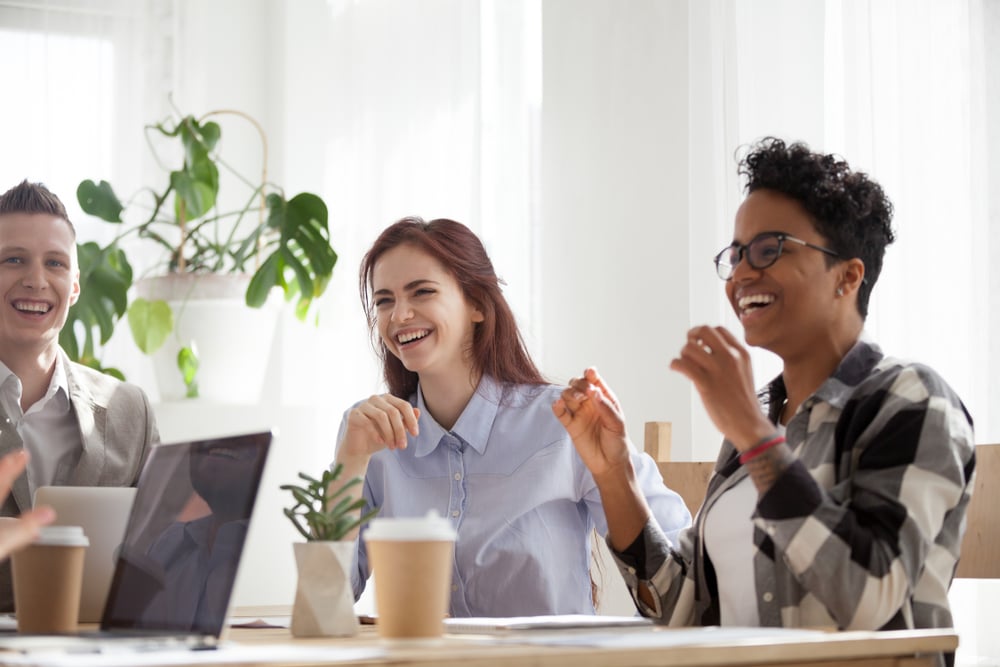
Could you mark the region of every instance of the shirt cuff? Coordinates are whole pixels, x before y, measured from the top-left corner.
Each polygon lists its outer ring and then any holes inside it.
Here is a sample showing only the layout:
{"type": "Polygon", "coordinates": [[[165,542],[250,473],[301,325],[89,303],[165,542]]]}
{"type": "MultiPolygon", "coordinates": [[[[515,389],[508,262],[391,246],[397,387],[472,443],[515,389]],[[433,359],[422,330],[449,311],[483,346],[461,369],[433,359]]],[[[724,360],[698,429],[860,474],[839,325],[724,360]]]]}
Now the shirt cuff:
{"type": "Polygon", "coordinates": [[[630,545],[620,552],[616,551],[607,540],[608,546],[621,567],[641,580],[648,580],[657,572],[670,555],[671,547],[670,542],[652,516],[630,545]]]}

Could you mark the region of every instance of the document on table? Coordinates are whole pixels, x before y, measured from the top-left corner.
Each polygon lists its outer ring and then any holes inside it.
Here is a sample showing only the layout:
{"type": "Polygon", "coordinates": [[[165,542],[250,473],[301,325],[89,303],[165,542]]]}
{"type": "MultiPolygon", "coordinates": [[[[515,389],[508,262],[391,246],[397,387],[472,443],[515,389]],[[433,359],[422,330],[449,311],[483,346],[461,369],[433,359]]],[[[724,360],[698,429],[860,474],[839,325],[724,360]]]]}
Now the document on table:
{"type": "Polygon", "coordinates": [[[558,630],[633,627],[646,627],[654,625],[650,619],[637,616],[574,615],[557,615],[514,617],[487,617],[449,618],[445,619],[445,631],[451,633],[492,634],[533,630],[558,630]]]}
{"type": "Polygon", "coordinates": [[[171,667],[175,665],[190,665],[303,664],[316,663],[325,665],[362,660],[383,658],[386,654],[384,649],[377,647],[307,647],[288,645],[250,645],[226,644],[215,650],[185,651],[180,650],[140,652],[113,649],[105,652],[80,653],[76,652],[58,652],[0,653],[0,661],[3,665],[39,667],[171,667]]]}
{"type": "Polygon", "coordinates": [[[698,645],[749,644],[779,640],[809,639],[830,634],[820,630],[779,628],[735,627],[661,628],[645,632],[604,632],[598,629],[592,632],[551,634],[547,633],[519,633],[516,642],[543,645],[576,646],[590,646],[602,648],[637,648],[691,646],[698,645]]]}

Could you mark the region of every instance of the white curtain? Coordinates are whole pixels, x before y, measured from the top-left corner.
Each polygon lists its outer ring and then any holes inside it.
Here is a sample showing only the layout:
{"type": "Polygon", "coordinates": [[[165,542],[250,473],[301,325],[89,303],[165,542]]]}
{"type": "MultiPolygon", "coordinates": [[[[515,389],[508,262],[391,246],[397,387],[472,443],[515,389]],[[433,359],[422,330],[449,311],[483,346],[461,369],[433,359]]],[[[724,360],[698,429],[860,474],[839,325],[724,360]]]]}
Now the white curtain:
{"type": "Polygon", "coordinates": [[[5,156],[0,162],[0,188],[5,190],[24,179],[43,182],[62,199],[83,240],[106,239],[114,233],[108,226],[86,220],[76,203],[76,187],[83,178],[97,179],[138,173],[141,157],[124,138],[138,131],[149,116],[151,100],[163,96],[162,84],[170,61],[162,55],[170,35],[161,28],[169,23],[169,2],[135,3],[124,0],[0,0],[0,78],[5,84],[4,104],[0,105],[0,140],[5,156]]]}
{"type": "MultiPolygon", "coordinates": [[[[735,149],[768,134],[807,142],[813,149],[842,154],[854,168],[869,172],[884,188],[895,206],[896,243],[888,247],[883,272],[873,292],[867,328],[888,354],[921,361],[935,368],[958,391],[975,419],[979,442],[1000,439],[1000,348],[997,344],[1000,267],[991,260],[999,243],[989,224],[997,218],[998,141],[987,119],[998,119],[996,68],[988,71],[989,48],[996,63],[997,2],[937,0],[828,0],[822,3],[764,0],[751,3],[717,0],[708,4],[692,3],[692,102],[708,119],[694,125],[695,136],[720,151],[712,165],[692,150],[692,170],[695,183],[716,183],[714,202],[691,204],[708,210],[691,227],[713,219],[717,248],[730,242],[732,219],[743,193],[726,173],[735,173],[735,149]]],[[[781,370],[777,360],[766,353],[754,352],[759,385],[781,370]]],[[[723,321],[738,330],[736,320],[726,311],[723,321]]],[[[692,275],[692,292],[706,290],[692,275]]],[[[704,420],[695,409],[694,421],[704,420]]]]}
{"type": "Polygon", "coordinates": [[[317,330],[291,324],[285,327],[284,400],[325,405],[322,456],[329,460],[342,411],[371,393],[384,391],[359,301],[357,278],[361,257],[384,227],[407,215],[453,218],[469,226],[481,236],[500,275],[509,282],[506,292],[529,338],[533,336],[531,312],[534,213],[533,164],[539,85],[538,6],[532,1],[401,0],[349,1],[288,3],[287,20],[296,37],[288,39],[286,97],[288,146],[319,145],[322,157],[319,163],[290,161],[285,167],[288,180],[306,184],[323,193],[330,207],[331,234],[340,257],[317,330]]]}

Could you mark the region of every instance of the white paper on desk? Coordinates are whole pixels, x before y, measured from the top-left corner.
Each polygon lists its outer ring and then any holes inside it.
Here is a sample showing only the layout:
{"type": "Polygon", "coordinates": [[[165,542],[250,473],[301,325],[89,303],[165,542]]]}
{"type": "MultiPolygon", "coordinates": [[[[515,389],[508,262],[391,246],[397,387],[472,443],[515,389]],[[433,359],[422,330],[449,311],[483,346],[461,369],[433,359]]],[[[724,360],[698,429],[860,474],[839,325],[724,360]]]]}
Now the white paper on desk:
{"type": "Polygon", "coordinates": [[[467,633],[490,634],[532,630],[553,630],[586,629],[617,627],[643,627],[652,625],[652,620],[639,616],[574,615],[558,615],[511,617],[487,617],[449,618],[445,619],[445,631],[451,633],[467,633]]]}
{"type": "Polygon", "coordinates": [[[692,645],[705,646],[735,644],[750,644],[778,640],[786,641],[797,637],[804,638],[823,636],[829,633],[814,630],[779,628],[739,627],[700,627],[678,629],[666,628],[650,629],[650,631],[621,633],[599,632],[555,634],[544,633],[535,635],[530,633],[519,634],[511,640],[517,643],[568,646],[590,646],[604,648],[628,648],[671,647],[692,645]]]}
{"type": "Polygon", "coordinates": [[[4,665],[12,665],[38,667],[172,667],[176,665],[276,664],[303,663],[331,664],[381,658],[387,654],[384,649],[377,647],[303,647],[286,644],[264,645],[249,645],[227,644],[215,650],[181,651],[176,650],[147,652],[117,651],[84,654],[63,652],[9,653],[0,654],[0,661],[4,665]]]}

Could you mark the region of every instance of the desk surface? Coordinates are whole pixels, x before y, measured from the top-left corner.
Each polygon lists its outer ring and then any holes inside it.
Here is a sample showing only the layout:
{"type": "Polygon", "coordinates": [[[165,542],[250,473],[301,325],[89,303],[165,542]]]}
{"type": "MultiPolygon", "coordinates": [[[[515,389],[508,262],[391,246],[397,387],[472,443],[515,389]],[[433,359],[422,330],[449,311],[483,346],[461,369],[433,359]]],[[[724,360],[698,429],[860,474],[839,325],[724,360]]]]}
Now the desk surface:
{"type": "MultiPolygon", "coordinates": [[[[450,635],[428,646],[397,646],[381,641],[371,627],[364,627],[358,637],[342,639],[293,639],[287,629],[230,629],[227,639],[243,645],[270,646],[288,644],[298,647],[342,649],[381,648],[385,654],[346,662],[332,659],[330,664],[365,665],[457,665],[477,667],[496,667],[514,664],[541,667],[587,667],[612,664],[618,667],[635,666],[704,667],[808,664],[812,667],[828,666],[911,667],[934,664],[933,654],[956,650],[958,639],[952,630],[925,630],[882,632],[852,632],[796,635],[776,634],[770,637],[765,633],[751,639],[724,641],[709,640],[710,634],[705,635],[706,643],[675,646],[617,646],[613,648],[596,648],[592,646],[563,646],[515,643],[520,638],[537,641],[539,635],[505,634],[507,643],[499,644],[487,637],[450,635]]],[[[659,628],[642,633],[692,632],[659,628]]],[[[314,662],[288,662],[287,665],[318,664],[314,662]]]]}

